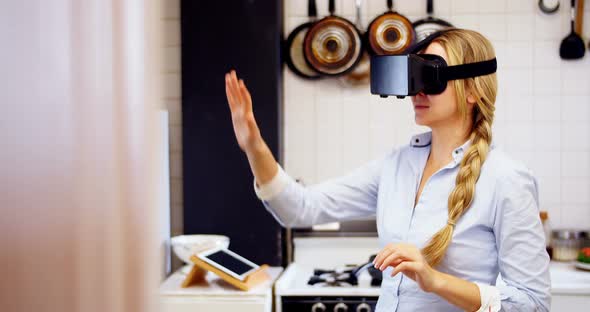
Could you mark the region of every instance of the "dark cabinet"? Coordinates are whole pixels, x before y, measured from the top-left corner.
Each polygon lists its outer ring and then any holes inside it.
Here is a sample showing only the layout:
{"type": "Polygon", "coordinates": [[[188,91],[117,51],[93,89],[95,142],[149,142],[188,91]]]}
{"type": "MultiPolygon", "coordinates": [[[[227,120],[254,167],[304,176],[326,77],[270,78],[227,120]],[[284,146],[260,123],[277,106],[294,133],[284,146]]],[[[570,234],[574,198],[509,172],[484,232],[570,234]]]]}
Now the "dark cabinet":
{"type": "Polygon", "coordinates": [[[279,154],[281,90],[281,66],[282,1],[228,0],[206,1],[183,0],[181,4],[183,172],[184,188],[184,231],[188,234],[200,233],[222,234],[230,237],[230,249],[257,263],[283,265],[283,229],[265,209],[253,191],[253,177],[245,155],[240,149],[234,136],[229,108],[226,100],[224,84],[224,73],[234,67],[245,81],[253,97],[255,115],[263,136],[276,158],[280,159],[279,154]]]}

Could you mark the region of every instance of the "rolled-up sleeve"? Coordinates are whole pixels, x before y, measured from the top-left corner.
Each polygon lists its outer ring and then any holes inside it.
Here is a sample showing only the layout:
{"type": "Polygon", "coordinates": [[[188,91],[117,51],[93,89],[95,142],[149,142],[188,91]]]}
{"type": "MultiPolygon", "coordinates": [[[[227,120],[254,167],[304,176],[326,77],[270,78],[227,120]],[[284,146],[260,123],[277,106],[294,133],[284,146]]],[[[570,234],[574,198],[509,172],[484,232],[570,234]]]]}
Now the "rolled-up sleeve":
{"type": "Polygon", "coordinates": [[[497,206],[494,223],[494,229],[498,251],[498,264],[502,279],[497,286],[500,293],[501,311],[549,311],[551,301],[550,290],[551,286],[549,269],[550,260],[545,248],[545,239],[538,208],[538,189],[536,180],[526,168],[520,168],[500,180],[496,190],[497,206]]]}
{"type": "Polygon", "coordinates": [[[282,226],[296,228],[331,222],[358,219],[374,216],[376,211],[378,189],[382,168],[388,156],[384,155],[371,161],[343,176],[327,180],[323,182],[305,187],[286,174],[280,167],[276,177],[271,180],[272,186],[266,185],[257,188],[255,179],[254,186],[257,195],[267,209],[282,226]]]}

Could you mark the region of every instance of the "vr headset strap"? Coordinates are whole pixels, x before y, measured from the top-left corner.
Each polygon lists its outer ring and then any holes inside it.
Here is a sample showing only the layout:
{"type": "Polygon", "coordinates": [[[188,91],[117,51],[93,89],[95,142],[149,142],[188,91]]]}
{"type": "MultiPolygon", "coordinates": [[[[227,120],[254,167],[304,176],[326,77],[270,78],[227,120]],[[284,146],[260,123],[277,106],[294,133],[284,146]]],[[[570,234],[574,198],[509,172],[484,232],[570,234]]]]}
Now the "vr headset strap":
{"type": "Polygon", "coordinates": [[[452,66],[444,67],[440,68],[440,74],[442,79],[447,80],[453,80],[471,78],[491,74],[496,72],[497,68],[497,63],[496,58],[489,60],[480,62],[464,64],[452,66]]]}

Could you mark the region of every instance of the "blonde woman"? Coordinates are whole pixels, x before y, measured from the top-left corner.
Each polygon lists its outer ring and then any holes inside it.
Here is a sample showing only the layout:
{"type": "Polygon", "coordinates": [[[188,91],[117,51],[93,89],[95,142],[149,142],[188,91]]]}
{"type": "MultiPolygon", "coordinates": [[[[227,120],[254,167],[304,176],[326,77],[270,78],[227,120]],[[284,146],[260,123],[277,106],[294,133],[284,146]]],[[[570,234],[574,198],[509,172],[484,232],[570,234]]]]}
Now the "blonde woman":
{"type": "MultiPolygon", "coordinates": [[[[383,271],[383,280],[376,311],[550,311],[549,257],[545,250],[544,236],[538,212],[538,194],[536,180],[523,165],[513,160],[492,144],[492,126],[497,88],[496,74],[449,81],[445,90],[437,95],[418,94],[412,97],[416,123],[428,127],[433,131],[413,137],[409,145],[397,148],[344,176],[306,187],[301,186],[285,173],[275,160],[261,137],[253,115],[251,97],[242,80],[232,71],[226,75],[226,91],[237,141],[246,154],[254,175],[255,192],[275,218],[284,226],[295,227],[375,216],[381,249],[375,260],[375,266],[383,271]],[[495,284],[500,272],[503,282],[495,284]]],[[[421,53],[440,55],[450,66],[491,60],[495,57],[491,42],[475,31],[453,29],[438,35],[421,53]]]]}

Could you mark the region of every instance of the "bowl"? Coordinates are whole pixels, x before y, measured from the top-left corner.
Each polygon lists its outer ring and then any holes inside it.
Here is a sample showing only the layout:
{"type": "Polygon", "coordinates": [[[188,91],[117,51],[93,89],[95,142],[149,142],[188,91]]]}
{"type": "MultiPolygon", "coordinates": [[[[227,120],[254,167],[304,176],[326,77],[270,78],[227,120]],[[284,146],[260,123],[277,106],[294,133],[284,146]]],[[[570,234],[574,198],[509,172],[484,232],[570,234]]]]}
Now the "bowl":
{"type": "Polygon", "coordinates": [[[190,257],[195,254],[215,248],[228,248],[229,244],[229,240],[228,236],[218,235],[196,234],[198,235],[183,235],[172,237],[171,242],[172,247],[177,257],[187,264],[192,264],[190,257]]]}

